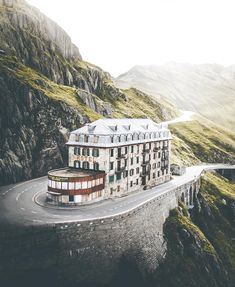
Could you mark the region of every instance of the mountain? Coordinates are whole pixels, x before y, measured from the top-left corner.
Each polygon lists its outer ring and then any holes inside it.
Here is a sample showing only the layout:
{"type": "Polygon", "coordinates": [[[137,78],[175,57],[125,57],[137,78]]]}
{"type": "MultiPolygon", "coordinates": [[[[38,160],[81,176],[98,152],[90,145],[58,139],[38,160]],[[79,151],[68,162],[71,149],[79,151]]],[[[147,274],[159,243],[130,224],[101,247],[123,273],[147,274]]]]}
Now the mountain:
{"type": "Polygon", "coordinates": [[[134,87],[154,96],[158,99],[164,98],[167,99],[176,105],[179,109],[194,111],[230,129],[235,130],[235,116],[234,112],[235,108],[235,66],[224,67],[216,64],[210,64],[198,65],[174,63],[170,63],[160,66],[135,66],[127,72],[121,75],[115,80],[118,86],[124,88],[134,87]]]}
{"type": "Polygon", "coordinates": [[[78,49],[64,30],[37,9],[29,5],[23,0],[0,0],[0,102],[0,185],[45,175],[49,169],[61,167],[67,164],[67,151],[65,145],[70,131],[79,127],[87,122],[103,117],[150,117],[156,121],[170,119],[178,115],[177,109],[172,105],[163,101],[159,101],[135,89],[123,90],[116,87],[109,74],[98,67],[83,60],[78,49]]]}

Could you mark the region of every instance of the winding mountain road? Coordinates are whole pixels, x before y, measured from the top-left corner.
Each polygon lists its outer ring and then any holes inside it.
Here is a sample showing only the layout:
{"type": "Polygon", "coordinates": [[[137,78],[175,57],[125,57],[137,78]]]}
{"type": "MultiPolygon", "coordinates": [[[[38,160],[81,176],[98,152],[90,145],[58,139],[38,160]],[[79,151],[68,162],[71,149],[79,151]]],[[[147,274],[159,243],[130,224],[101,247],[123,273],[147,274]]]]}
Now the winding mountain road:
{"type": "Polygon", "coordinates": [[[47,176],[13,185],[4,186],[0,187],[0,223],[5,224],[34,225],[40,225],[56,223],[77,222],[89,220],[102,219],[124,213],[128,212],[149,201],[192,181],[198,179],[203,171],[218,169],[235,169],[235,165],[215,164],[203,165],[186,168],[186,172],[181,176],[174,177],[171,181],[147,190],[136,192],[124,197],[110,199],[84,206],[77,206],[73,208],[69,207],[53,207],[43,206],[46,196],[47,184],[47,176]]]}

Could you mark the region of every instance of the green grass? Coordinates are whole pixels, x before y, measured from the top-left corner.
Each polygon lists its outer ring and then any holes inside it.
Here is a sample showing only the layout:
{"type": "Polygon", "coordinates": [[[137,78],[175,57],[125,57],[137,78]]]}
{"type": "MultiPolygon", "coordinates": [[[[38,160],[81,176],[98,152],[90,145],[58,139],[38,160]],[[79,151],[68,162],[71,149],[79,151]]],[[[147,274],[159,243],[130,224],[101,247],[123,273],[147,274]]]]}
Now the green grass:
{"type": "MultiPolygon", "coordinates": [[[[79,89],[76,89],[72,87],[63,85],[59,85],[55,83],[33,69],[22,64],[18,62],[15,58],[9,57],[0,57],[0,65],[3,70],[9,74],[14,77],[20,82],[30,87],[32,90],[39,91],[52,100],[62,102],[77,109],[80,113],[88,117],[92,121],[103,117],[97,113],[84,104],[82,100],[78,96],[79,89]]],[[[84,89],[80,91],[85,92],[84,89]]]]}
{"type": "Polygon", "coordinates": [[[173,135],[172,148],[172,162],[179,164],[189,165],[201,162],[235,162],[235,134],[228,130],[222,128],[216,125],[209,121],[195,120],[190,122],[180,123],[169,125],[173,135]]]}
{"type": "Polygon", "coordinates": [[[115,108],[114,113],[114,117],[140,118],[144,118],[148,117],[152,119],[157,122],[171,118],[177,115],[177,111],[173,107],[169,106],[165,106],[159,103],[153,98],[137,90],[138,89],[130,88],[132,89],[122,90],[122,91],[126,96],[128,100],[126,101],[121,98],[118,99],[113,103],[115,108]],[[166,113],[163,112],[164,107],[165,107],[166,113]]]}
{"type": "Polygon", "coordinates": [[[207,173],[202,180],[197,203],[192,211],[190,216],[182,203],[179,204],[179,208],[174,209],[170,214],[164,225],[164,229],[165,239],[167,243],[167,252],[165,258],[153,275],[153,285],[167,287],[196,286],[203,286],[207,287],[216,286],[234,286],[235,280],[235,237],[234,214],[232,211],[232,205],[235,201],[235,184],[216,174],[207,173]],[[226,204],[222,201],[226,200],[226,204]]]}

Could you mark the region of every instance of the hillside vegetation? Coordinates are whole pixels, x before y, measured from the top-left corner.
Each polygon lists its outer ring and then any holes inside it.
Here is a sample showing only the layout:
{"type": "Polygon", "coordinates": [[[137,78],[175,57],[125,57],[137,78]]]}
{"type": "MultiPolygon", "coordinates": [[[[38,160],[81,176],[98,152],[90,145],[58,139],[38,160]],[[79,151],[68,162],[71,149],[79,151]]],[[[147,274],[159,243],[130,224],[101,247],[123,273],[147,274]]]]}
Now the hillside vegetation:
{"type": "Polygon", "coordinates": [[[190,166],[188,165],[197,164],[201,162],[218,163],[235,163],[235,134],[229,130],[223,128],[201,117],[199,117],[192,121],[184,122],[180,123],[176,123],[169,126],[171,130],[173,136],[172,145],[172,163],[190,166]]]}
{"type": "Polygon", "coordinates": [[[230,287],[235,286],[235,228],[234,224],[235,212],[235,184],[215,174],[206,174],[202,180],[202,183],[195,208],[193,210],[190,217],[188,212],[181,207],[171,212],[170,216],[166,221],[164,229],[168,248],[166,257],[155,274],[154,278],[155,286],[164,287],[177,287],[186,286],[209,287],[213,286],[230,287]]]}

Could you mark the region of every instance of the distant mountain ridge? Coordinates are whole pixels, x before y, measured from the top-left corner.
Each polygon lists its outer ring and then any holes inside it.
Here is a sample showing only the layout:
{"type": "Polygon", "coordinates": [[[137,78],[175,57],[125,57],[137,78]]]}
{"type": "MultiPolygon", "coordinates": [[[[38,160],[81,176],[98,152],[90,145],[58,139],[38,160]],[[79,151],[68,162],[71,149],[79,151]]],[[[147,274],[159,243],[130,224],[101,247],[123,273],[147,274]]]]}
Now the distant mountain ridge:
{"type": "Polygon", "coordinates": [[[165,98],[172,102],[180,109],[195,111],[227,128],[235,130],[235,65],[227,67],[215,64],[208,64],[198,65],[178,63],[173,62],[160,66],[135,66],[127,72],[121,75],[115,80],[119,87],[124,88],[134,87],[154,96],[159,99],[165,98]]]}

